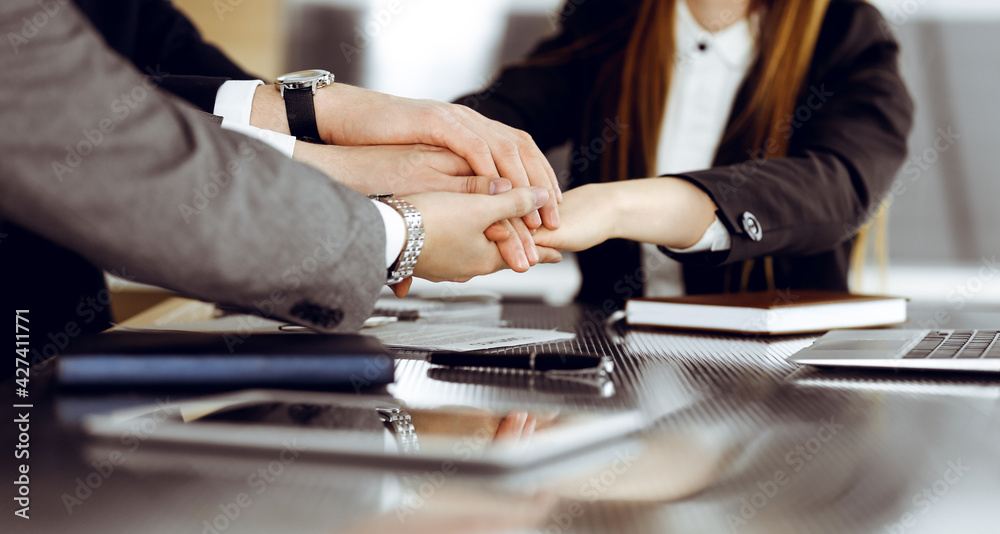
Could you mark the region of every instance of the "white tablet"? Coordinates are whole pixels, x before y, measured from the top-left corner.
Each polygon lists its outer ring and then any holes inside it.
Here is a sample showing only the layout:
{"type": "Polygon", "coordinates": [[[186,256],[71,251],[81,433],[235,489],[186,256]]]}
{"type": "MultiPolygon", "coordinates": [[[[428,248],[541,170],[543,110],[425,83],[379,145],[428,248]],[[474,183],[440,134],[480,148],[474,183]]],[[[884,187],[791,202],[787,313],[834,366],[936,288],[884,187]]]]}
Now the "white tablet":
{"type": "Polygon", "coordinates": [[[422,468],[452,464],[464,472],[502,473],[546,466],[556,461],[611,447],[643,429],[644,418],[636,411],[610,413],[520,409],[493,411],[461,406],[410,407],[393,398],[330,393],[251,390],[162,404],[125,409],[85,418],[84,427],[89,434],[111,440],[140,437],[144,443],[196,445],[215,449],[278,450],[293,448],[297,455],[398,468],[422,468]]]}

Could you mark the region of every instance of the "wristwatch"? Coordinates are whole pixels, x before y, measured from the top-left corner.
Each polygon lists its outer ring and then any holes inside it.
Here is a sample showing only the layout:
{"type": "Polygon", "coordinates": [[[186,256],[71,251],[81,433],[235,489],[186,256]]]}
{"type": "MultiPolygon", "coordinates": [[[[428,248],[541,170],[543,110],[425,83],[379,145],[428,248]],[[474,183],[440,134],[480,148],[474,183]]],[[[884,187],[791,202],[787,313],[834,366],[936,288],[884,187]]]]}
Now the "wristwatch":
{"type": "Polygon", "coordinates": [[[334,82],[334,75],[329,71],[317,69],[298,71],[282,75],[276,79],[275,86],[284,100],[289,127],[291,135],[300,140],[315,143],[321,143],[315,115],[314,96],[317,90],[334,82]]]}
{"type": "Polygon", "coordinates": [[[376,411],[383,422],[393,434],[402,453],[408,455],[417,454],[420,452],[419,441],[410,414],[404,409],[400,407],[377,407],[376,411]]]}
{"type": "Polygon", "coordinates": [[[404,249],[395,263],[388,270],[388,276],[387,285],[395,285],[412,276],[414,269],[423,246],[425,234],[421,213],[411,204],[404,200],[394,198],[392,194],[369,195],[369,197],[390,206],[402,215],[407,228],[407,237],[404,249]]]}

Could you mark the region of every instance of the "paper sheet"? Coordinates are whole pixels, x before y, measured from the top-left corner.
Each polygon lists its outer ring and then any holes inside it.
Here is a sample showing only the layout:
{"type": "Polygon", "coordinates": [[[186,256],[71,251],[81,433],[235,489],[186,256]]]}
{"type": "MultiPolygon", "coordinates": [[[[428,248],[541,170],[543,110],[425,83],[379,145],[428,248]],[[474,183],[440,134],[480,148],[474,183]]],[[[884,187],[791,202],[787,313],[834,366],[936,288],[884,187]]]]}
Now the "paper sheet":
{"type": "MultiPolygon", "coordinates": [[[[484,350],[574,339],[574,334],[550,330],[509,328],[450,324],[440,324],[417,321],[401,321],[375,327],[362,329],[361,334],[374,336],[385,345],[396,348],[432,351],[461,351],[484,350]]],[[[218,334],[237,333],[246,335],[258,333],[280,333],[279,327],[287,323],[245,315],[233,315],[206,321],[121,329],[135,331],[162,331],[214,333],[218,334]]]]}
{"type": "Polygon", "coordinates": [[[489,327],[462,325],[431,324],[416,322],[400,322],[363,330],[361,334],[373,336],[389,347],[432,351],[465,351],[493,349],[574,339],[576,334],[548,330],[489,327]]]}
{"type": "Polygon", "coordinates": [[[115,330],[138,331],[190,332],[197,333],[228,334],[234,333],[247,335],[261,333],[282,333],[280,327],[289,323],[248,315],[229,315],[223,317],[201,321],[178,323],[172,323],[164,325],[151,325],[136,327],[127,327],[117,326],[115,330]]]}

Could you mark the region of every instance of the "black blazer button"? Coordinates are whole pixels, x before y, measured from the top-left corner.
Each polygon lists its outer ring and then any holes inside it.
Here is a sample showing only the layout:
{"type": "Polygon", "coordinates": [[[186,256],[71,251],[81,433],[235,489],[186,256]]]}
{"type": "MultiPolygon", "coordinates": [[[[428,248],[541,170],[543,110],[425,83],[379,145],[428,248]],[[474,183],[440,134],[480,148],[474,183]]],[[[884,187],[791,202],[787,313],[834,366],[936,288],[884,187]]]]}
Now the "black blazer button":
{"type": "Polygon", "coordinates": [[[745,231],[751,240],[759,242],[762,238],[763,232],[760,224],[756,217],[751,212],[744,212],[742,216],[742,224],[745,231]]]}

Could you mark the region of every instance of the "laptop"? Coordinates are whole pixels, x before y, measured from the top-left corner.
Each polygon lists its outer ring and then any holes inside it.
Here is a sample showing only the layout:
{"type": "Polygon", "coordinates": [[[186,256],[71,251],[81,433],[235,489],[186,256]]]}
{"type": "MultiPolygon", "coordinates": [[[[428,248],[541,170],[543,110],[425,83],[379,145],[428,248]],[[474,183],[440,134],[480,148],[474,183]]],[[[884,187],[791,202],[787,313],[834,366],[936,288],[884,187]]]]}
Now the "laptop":
{"type": "Polygon", "coordinates": [[[788,361],[806,365],[833,367],[853,367],[974,372],[989,372],[1000,373],[1000,330],[837,330],[828,332],[809,346],[788,357],[788,361]]]}

